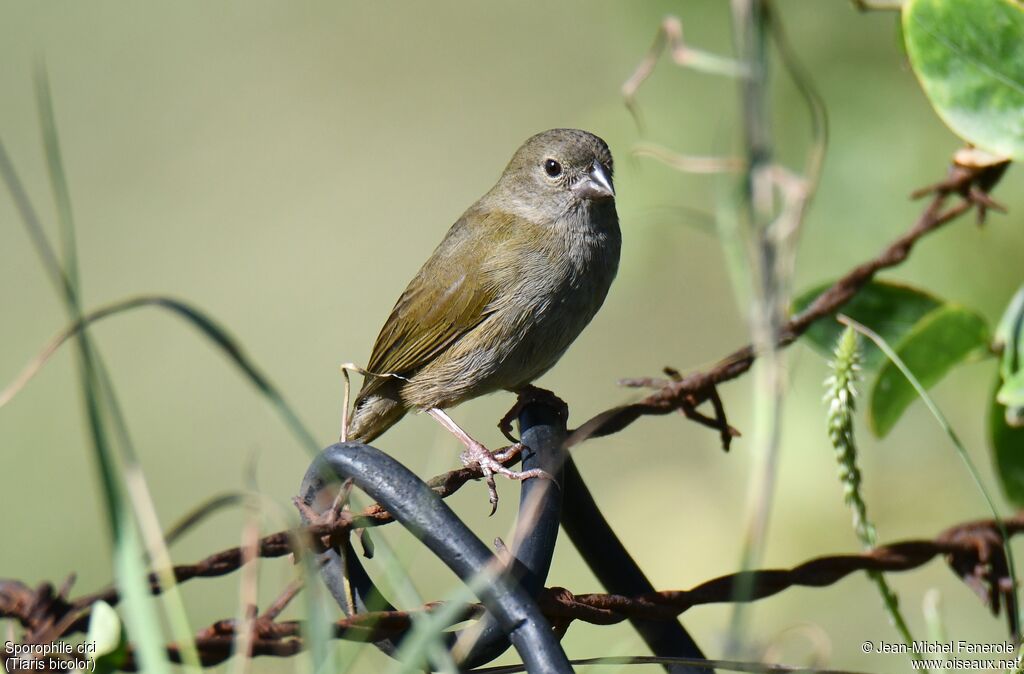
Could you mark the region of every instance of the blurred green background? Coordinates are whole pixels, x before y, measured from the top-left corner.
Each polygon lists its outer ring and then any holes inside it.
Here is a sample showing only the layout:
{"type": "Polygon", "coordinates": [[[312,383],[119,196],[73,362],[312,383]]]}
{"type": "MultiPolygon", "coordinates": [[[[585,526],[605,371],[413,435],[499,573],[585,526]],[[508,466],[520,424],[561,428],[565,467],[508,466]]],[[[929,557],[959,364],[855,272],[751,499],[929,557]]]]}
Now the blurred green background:
{"type": "MultiPolygon", "coordinates": [[[[736,135],[736,83],[659,64],[638,98],[647,127],[641,134],[623,106],[618,90],[650,45],[662,15],[678,14],[693,45],[726,54],[731,50],[728,2],[378,3],[5,3],[0,10],[0,134],[48,223],[55,221],[33,93],[32,68],[39,57],[48,67],[77,223],[86,307],[139,293],[166,293],[194,302],[226,325],[279,385],[325,446],[338,434],[341,398],[340,362],[366,360],[374,337],[404,285],[461,212],[490,187],[521,140],[556,125],[587,128],[607,139],[615,155],[624,247],[620,275],[601,313],[554,370],[539,382],[570,402],[573,424],[632,396],[615,379],[704,366],[747,341],[745,311],[737,307],[710,217],[723,184],[711,177],[681,174],[629,152],[645,139],[691,154],[729,153],[736,135]]],[[[844,0],[779,2],[793,47],[826,99],[833,134],[821,188],[807,219],[796,274],[796,289],[836,276],[905,231],[920,210],[907,193],[941,177],[958,140],[938,122],[904,61],[894,14],[859,14],[844,0]]],[[[231,366],[184,324],[151,308],[99,324],[95,332],[112,373],[164,524],[211,495],[245,486],[247,468],[255,461],[259,489],[281,507],[268,512],[263,531],[279,529],[309,458],[231,366]]],[[[752,450],[743,438],[725,456],[714,433],[673,416],[642,420],[622,434],[580,445],[574,454],[612,524],[658,588],[685,588],[737,568],[752,450]]],[[[64,350],[0,416],[0,576],[35,583],[78,572],[78,592],[96,590],[111,579],[107,533],[69,350],[64,350]]],[[[791,566],[811,556],[858,549],[842,499],[820,402],[826,366],[806,345],[788,351],[791,371],[777,493],[765,562],[772,566],[791,566]]],[[[882,541],[931,536],[951,524],[987,513],[947,440],[918,403],[883,444],[859,427],[866,496],[882,541]]],[[[863,640],[897,640],[867,579],[859,574],[827,589],[793,589],[752,608],[752,645],[794,665],[825,648],[831,666],[869,671],[907,670],[903,657],[860,654],[863,640]]],[[[894,275],[996,318],[1021,280],[1023,190],[1019,172],[1012,170],[995,194],[1011,208],[981,230],[965,220],[929,238],[894,275]]],[[[0,382],[10,381],[65,320],[6,193],[0,200],[0,382]]],[[[1001,641],[1005,627],[938,560],[920,571],[890,577],[918,639],[925,637],[920,603],[929,588],[940,589],[951,639],[1001,641]]],[[[934,393],[995,489],[983,432],[983,410],[996,366],[993,361],[958,368],[934,393]]],[[[459,447],[426,417],[410,417],[376,443],[426,477],[454,466],[459,447]]],[[[563,642],[572,658],[647,652],[629,627],[575,624],[563,642]]],[[[776,127],[781,157],[799,162],[808,140],[808,114],[791,84],[775,79],[776,127]]],[[[472,484],[449,501],[486,541],[509,534],[516,490],[503,483],[503,507],[489,520],[483,486],[472,484]]],[[[385,529],[425,598],[440,598],[453,587],[453,576],[394,525],[385,529]]],[[[196,628],[236,612],[238,575],[182,586],[196,628]]],[[[243,514],[223,511],[173,548],[174,560],[186,563],[239,542],[243,514]]],[[[463,405],[453,416],[487,443],[501,442],[494,423],[513,401],[504,393],[463,405]]],[[[686,612],[684,622],[710,656],[721,656],[729,608],[711,605],[686,612]]],[[[549,582],[583,593],[601,589],[567,541],[560,542],[549,582]]],[[[722,389],[733,425],[750,430],[750,380],[722,389]]],[[[273,597],[292,573],[287,561],[262,564],[262,596],[273,597]]],[[[384,671],[388,659],[371,649],[347,646],[359,672],[384,671]]],[[[304,671],[305,661],[261,658],[256,671],[304,671]]]]}

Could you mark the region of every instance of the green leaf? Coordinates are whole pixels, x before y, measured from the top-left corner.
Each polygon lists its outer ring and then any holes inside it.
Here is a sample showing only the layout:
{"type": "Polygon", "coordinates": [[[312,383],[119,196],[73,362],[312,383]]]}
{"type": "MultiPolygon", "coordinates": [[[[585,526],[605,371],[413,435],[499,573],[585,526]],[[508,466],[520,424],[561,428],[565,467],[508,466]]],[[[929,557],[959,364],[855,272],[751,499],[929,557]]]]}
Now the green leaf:
{"type": "MultiPolygon", "coordinates": [[[[938,406],[910,368],[885,340],[865,326],[851,323],[856,330],[867,337],[881,348],[886,356],[910,384],[949,439],[987,505],[997,529],[1004,540],[1009,540],[1008,530],[975,464],[960,438],[938,406]]],[[[1016,577],[1014,556],[1012,546],[1007,546],[1005,550],[1010,581],[1010,587],[1015,588],[1019,587],[1016,577]]],[[[1016,623],[1020,625],[1023,613],[1018,606],[1016,610],[1011,606],[1016,623]]]]}
{"type": "Polygon", "coordinates": [[[1012,378],[1015,374],[1024,369],[1024,363],[1021,362],[1024,355],[1024,284],[1012,298],[995,331],[993,341],[996,348],[1002,350],[1000,373],[1004,380],[1012,378]]]}
{"type": "Polygon", "coordinates": [[[1003,381],[1003,383],[998,392],[996,398],[1000,404],[1009,407],[1024,407],[1024,369],[1015,373],[1003,381]]]}
{"type": "Polygon", "coordinates": [[[1024,427],[1013,427],[1008,422],[1006,408],[993,397],[990,401],[988,420],[989,439],[995,470],[1006,498],[1018,507],[1024,507],[1024,427]]]}
{"type": "Polygon", "coordinates": [[[996,401],[1007,408],[1005,417],[1008,424],[1014,427],[1024,426],[1024,309],[1024,286],[1022,286],[1013,297],[1002,317],[994,334],[993,345],[1001,351],[1000,376],[1002,383],[996,394],[996,401]]]}
{"type": "Polygon", "coordinates": [[[1008,305],[994,333],[994,342],[1001,344],[1006,344],[1018,340],[1024,340],[1024,336],[1021,324],[1024,320],[1024,285],[1022,285],[1015,294],[1008,305]]]}
{"type": "Polygon", "coordinates": [[[1016,159],[1024,159],[1024,5],[1014,0],[908,0],[902,11],[902,25],[911,65],[932,105],[944,122],[960,137],[984,150],[1016,159]]]}
{"type": "MultiPolygon", "coordinates": [[[[945,305],[924,316],[896,346],[896,352],[925,388],[929,388],[939,381],[952,367],[988,345],[989,331],[985,320],[976,313],[955,305],[945,305]]],[[[892,428],[906,409],[918,397],[914,388],[892,362],[886,362],[880,369],[871,389],[868,419],[873,432],[879,437],[884,437],[892,428]]]]}
{"type": "MultiPolygon", "coordinates": [[[[882,281],[872,281],[841,309],[841,313],[871,328],[891,343],[897,343],[924,316],[942,305],[942,301],[932,295],[906,285],[882,281]]],[[[804,335],[818,352],[827,357],[831,357],[833,348],[844,327],[834,320],[820,320],[813,324],[804,335]]],[[[794,312],[801,312],[819,295],[832,286],[832,281],[807,290],[794,300],[794,312]]],[[[867,368],[876,368],[885,357],[873,343],[866,343],[863,354],[863,365],[867,368]]]]}
{"type": "Polygon", "coordinates": [[[86,641],[95,647],[93,655],[94,659],[115,651],[118,647],[122,638],[122,628],[120,618],[114,609],[107,603],[101,600],[94,603],[90,613],[90,619],[86,641]]]}
{"type": "Polygon", "coordinates": [[[87,636],[85,642],[86,647],[94,649],[87,655],[96,662],[94,671],[102,673],[115,671],[122,662],[127,648],[127,643],[120,618],[114,609],[107,603],[101,600],[96,602],[92,605],[87,636]]]}

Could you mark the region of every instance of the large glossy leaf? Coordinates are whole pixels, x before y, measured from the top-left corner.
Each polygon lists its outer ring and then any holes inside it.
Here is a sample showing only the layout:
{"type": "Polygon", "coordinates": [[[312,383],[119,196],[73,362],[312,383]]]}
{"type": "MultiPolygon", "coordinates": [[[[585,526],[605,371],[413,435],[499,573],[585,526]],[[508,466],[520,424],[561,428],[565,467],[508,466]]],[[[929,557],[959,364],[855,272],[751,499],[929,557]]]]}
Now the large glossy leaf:
{"type": "Polygon", "coordinates": [[[1014,504],[1019,507],[1024,507],[1024,427],[1013,427],[1007,423],[1007,408],[993,398],[990,401],[988,420],[989,439],[993,457],[994,466],[1005,495],[1014,504]]]}
{"type": "MultiPolygon", "coordinates": [[[[947,304],[931,312],[920,320],[896,345],[896,352],[925,388],[929,388],[936,383],[955,365],[987,346],[989,341],[989,331],[985,320],[977,314],[962,307],[947,304]]],[[[868,418],[872,429],[879,438],[886,435],[917,396],[913,387],[893,363],[888,361],[882,365],[871,389],[868,418]]]]}
{"type": "Polygon", "coordinates": [[[902,9],[903,35],[912,67],[937,113],[956,134],[982,149],[1019,160],[1024,158],[1024,6],[1016,0],[907,0],[902,9]]]}
{"type": "MultiPolygon", "coordinates": [[[[897,343],[924,316],[942,305],[942,301],[929,294],[909,286],[883,281],[874,281],[865,286],[840,312],[871,328],[892,344],[897,343]]],[[[813,324],[804,336],[823,356],[830,357],[843,326],[834,320],[825,319],[813,324]]],[[[819,294],[831,286],[829,282],[806,291],[794,300],[794,311],[799,312],[806,308],[819,294]]],[[[885,358],[880,350],[868,341],[864,346],[863,366],[870,368],[876,366],[885,358]]]]}

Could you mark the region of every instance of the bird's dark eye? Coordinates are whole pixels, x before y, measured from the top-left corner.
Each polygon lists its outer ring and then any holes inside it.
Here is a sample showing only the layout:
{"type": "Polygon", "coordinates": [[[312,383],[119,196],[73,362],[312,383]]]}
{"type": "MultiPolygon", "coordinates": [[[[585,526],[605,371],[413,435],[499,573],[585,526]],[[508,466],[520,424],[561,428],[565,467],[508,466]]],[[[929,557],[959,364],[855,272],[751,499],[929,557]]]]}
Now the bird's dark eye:
{"type": "Polygon", "coordinates": [[[548,176],[554,178],[559,176],[562,172],[562,167],[560,163],[553,159],[547,159],[544,164],[544,169],[548,176]]]}

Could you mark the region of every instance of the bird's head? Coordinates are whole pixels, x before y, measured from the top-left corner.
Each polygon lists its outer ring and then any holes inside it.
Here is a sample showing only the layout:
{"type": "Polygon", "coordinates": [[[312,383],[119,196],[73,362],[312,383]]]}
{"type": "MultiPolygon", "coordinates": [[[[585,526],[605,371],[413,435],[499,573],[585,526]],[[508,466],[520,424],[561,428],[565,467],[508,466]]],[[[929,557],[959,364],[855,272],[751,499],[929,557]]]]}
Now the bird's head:
{"type": "Polygon", "coordinates": [[[519,206],[549,216],[557,216],[590,204],[600,202],[612,203],[615,195],[613,181],[613,160],[607,144],[600,138],[588,132],[575,129],[552,129],[531,137],[519,148],[506,168],[495,189],[504,200],[512,200],[519,206]]]}

